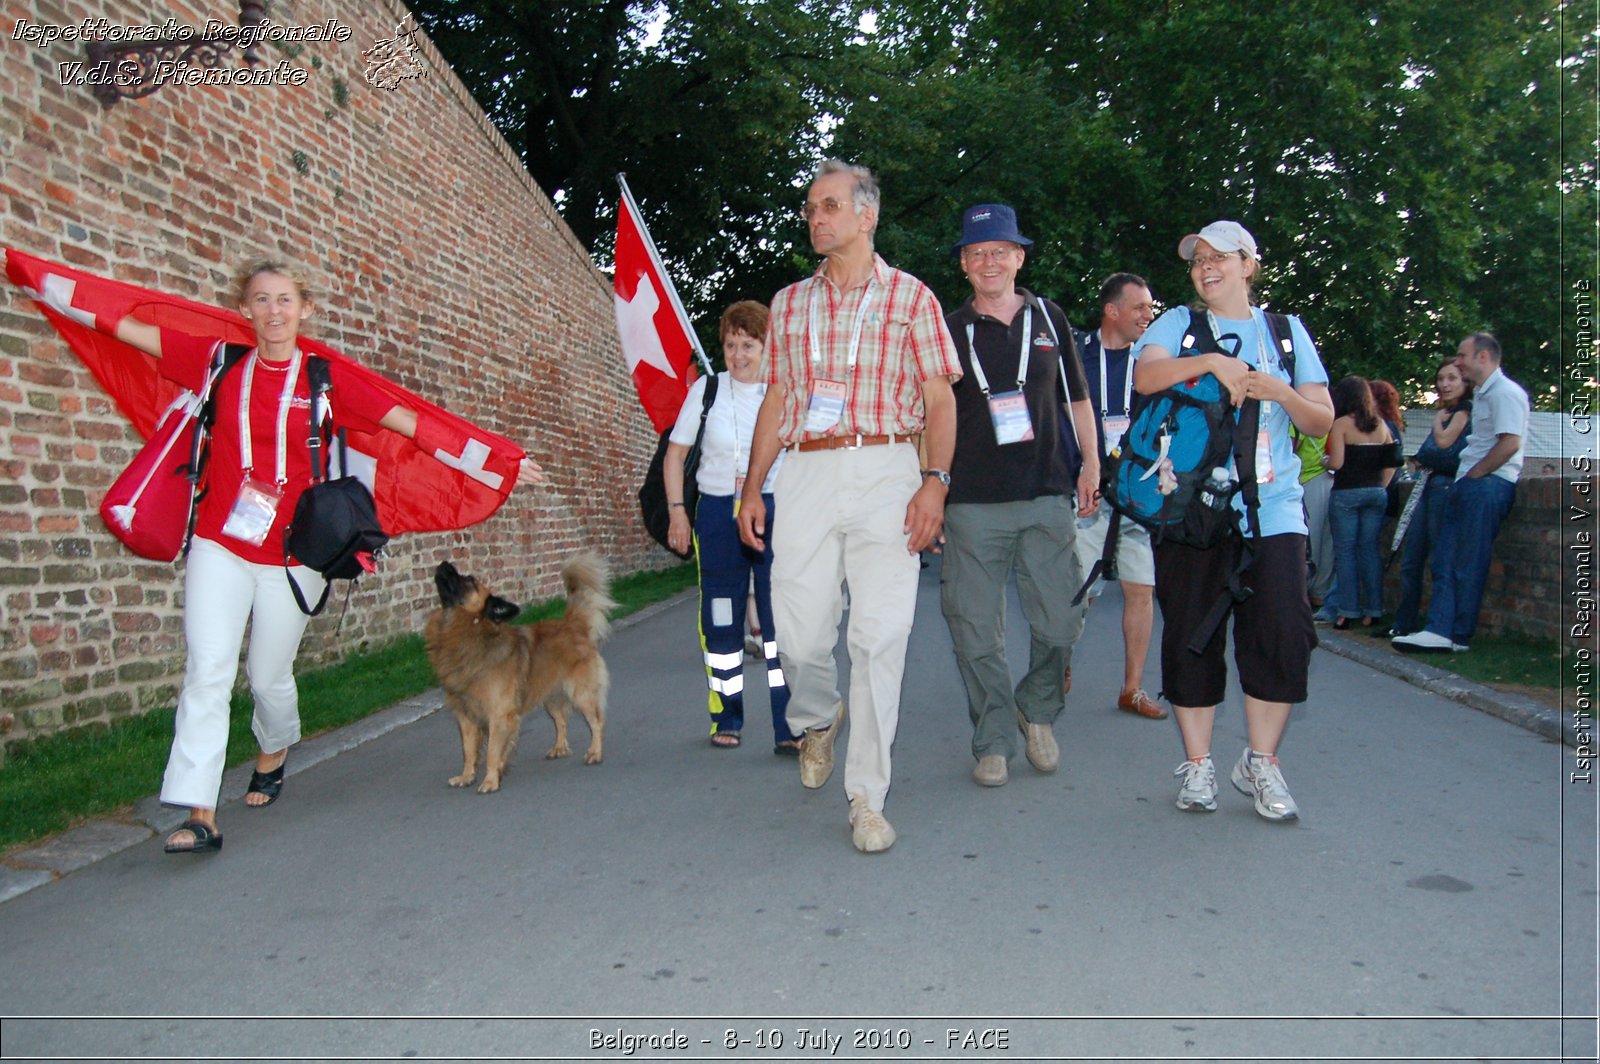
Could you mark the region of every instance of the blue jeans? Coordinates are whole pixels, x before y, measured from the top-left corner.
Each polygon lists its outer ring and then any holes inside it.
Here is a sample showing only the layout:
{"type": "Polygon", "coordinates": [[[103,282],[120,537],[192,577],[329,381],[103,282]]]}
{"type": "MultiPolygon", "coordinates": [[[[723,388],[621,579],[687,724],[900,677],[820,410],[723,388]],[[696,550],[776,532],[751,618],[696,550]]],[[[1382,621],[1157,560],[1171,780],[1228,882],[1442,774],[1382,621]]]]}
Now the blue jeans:
{"type": "Polygon", "coordinates": [[[1431,553],[1436,583],[1444,560],[1437,548],[1442,532],[1454,477],[1434,473],[1428,479],[1422,498],[1414,512],[1403,543],[1401,559],[1401,591],[1393,626],[1398,633],[1409,633],[1417,630],[1424,570],[1428,565],[1431,553]]]}
{"type": "Polygon", "coordinates": [[[1334,543],[1336,579],[1331,598],[1340,618],[1377,617],[1382,616],[1382,558],[1378,537],[1385,517],[1386,491],[1380,487],[1333,490],[1329,507],[1329,521],[1334,543]]]}
{"type": "Polygon", "coordinates": [[[1493,543],[1500,525],[1515,500],[1515,484],[1500,477],[1490,476],[1478,479],[1462,478],[1452,486],[1437,549],[1440,564],[1435,571],[1433,592],[1426,629],[1460,644],[1471,643],[1492,558],[1493,543]]]}

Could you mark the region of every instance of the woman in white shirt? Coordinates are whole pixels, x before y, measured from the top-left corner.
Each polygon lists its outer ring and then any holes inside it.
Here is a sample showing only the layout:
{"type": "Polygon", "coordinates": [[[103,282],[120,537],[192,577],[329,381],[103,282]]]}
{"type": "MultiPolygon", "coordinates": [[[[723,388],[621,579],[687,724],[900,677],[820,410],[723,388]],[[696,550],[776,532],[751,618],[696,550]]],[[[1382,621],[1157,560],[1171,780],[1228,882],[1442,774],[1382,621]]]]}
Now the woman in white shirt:
{"type": "MultiPolygon", "coordinates": [[[[684,504],[683,465],[699,431],[707,377],[697,380],[686,397],[670,437],[662,474],[671,511],[668,546],[681,553],[693,545],[701,576],[700,634],[708,680],[712,746],[724,749],[739,747],[744,721],[743,679],[745,602],[752,577],[766,663],[776,754],[798,755],[798,738],[787,727],[786,712],[789,696],[780,665],[770,599],[771,543],[758,553],[741,542],[736,521],[737,502],[743,490],[757,414],[767,388],[761,372],[769,315],[766,307],[754,301],[740,301],[723,312],[719,330],[727,370],[717,375],[717,391],[705,422],[696,477],[699,498],[692,518],[684,504]]],[[[770,523],[774,505],[771,490],[782,460],[779,455],[761,488],[770,523]]]]}

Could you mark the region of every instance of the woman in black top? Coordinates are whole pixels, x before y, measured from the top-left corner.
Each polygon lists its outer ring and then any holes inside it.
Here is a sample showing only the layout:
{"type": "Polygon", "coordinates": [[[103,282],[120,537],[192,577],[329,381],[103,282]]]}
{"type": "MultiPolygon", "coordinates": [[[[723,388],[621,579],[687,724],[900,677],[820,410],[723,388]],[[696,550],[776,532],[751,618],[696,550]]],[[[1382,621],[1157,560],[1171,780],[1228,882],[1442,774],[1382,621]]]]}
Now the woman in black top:
{"type": "Polygon", "coordinates": [[[1394,434],[1380,418],[1367,380],[1352,375],[1339,381],[1332,390],[1336,418],[1327,440],[1325,467],[1335,472],[1328,516],[1334,544],[1336,580],[1332,598],[1337,615],[1333,627],[1341,631],[1350,628],[1352,619],[1361,618],[1362,627],[1373,628],[1382,614],[1382,560],[1378,537],[1385,517],[1387,485],[1400,461],[1394,434]]]}

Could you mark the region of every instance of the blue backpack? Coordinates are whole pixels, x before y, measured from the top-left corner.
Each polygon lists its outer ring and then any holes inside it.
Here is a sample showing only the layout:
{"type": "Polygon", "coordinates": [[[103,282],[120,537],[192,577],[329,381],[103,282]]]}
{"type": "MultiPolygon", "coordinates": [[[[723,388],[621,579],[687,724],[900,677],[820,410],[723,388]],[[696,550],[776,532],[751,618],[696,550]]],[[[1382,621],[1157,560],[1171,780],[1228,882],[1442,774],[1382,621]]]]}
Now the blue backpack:
{"type": "MultiPolygon", "coordinates": [[[[1130,413],[1130,427],[1104,466],[1102,498],[1117,512],[1150,529],[1153,542],[1171,541],[1199,549],[1213,547],[1238,532],[1232,497],[1242,491],[1252,532],[1257,530],[1254,460],[1258,432],[1259,402],[1250,399],[1242,405],[1237,420],[1225,386],[1209,373],[1156,393],[1135,396],[1130,413]],[[1214,470],[1228,470],[1232,463],[1238,479],[1212,483],[1214,470]]],[[[1204,315],[1194,315],[1178,358],[1218,352],[1237,358],[1240,339],[1236,334],[1213,337],[1204,315]]],[[[1264,316],[1292,381],[1295,360],[1287,316],[1270,312],[1264,316]]]]}
{"type": "MultiPolygon", "coordinates": [[[[1240,516],[1231,503],[1237,493],[1245,498],[1244,519],[1252,535],[1260,534],[1254,458],[1259,430],[1260,403],[1253,399],[1243,402],[1236,420],[1226,387],[1209,372],[1150,395],[1136,394],[1130,408],[1130,426],[1102,469],[1102,500],[1114,510],[1101,559],[1094,564],[1074,603],[1081,599],[1097,578],[1115,579],[1117,542],[1121,518],[1126,516],[1150,530],[1153,543],[1169,541],[1202,550],[1216,546],[1239,534],[1240,516]],[[1216,470],[1227,472],[1231,463],[1237,479],[1215,477],[1216,470]]],[[[1189,642],[1188,649],[1199,654],[1233,605],[1253,593],[1242,581],[1254,557],[1248,538],[1223,592],[1189,642]]],[[[1237,358],[1242,339],[1233,333],[1215,337],[1204,314],[1194,314],[1178,358],[1218,352],[1237,358]],[[1231,339],[1232,351],[1222,345],[1231,339]]],[[[1269,312],[1264,314],[1270,335],[1293,382],[1295,358],[1288,316],[1269,312]]]]}

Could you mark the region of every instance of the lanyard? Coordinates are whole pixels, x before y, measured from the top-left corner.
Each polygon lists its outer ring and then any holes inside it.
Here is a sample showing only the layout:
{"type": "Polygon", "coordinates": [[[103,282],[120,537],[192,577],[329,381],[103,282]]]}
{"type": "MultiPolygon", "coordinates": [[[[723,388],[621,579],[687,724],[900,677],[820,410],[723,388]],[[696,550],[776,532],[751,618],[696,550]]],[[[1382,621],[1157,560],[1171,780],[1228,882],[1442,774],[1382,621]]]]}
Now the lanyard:
{"type": "MultiPolygon", "coordinates": [[[[1031,351],[1032,327],[1032,307],[1025,307],[1024,313],[1021,346],[1016,391],[1023,391],[1027,376],[1031,351]]],[[[975,323],[968,322],[966,329],[970,358],[976,380],[982,392],[986,398],[990,396],[991,390],[987,377],[982,367],[974,341],[975,323]]]]}
{"type": "MultiPolygon", "coordinates": [[[[1096,337],[1100,351],[1099,365],[1100,401],[1100,412],[1103,421],[1109,414],[1107,399],[1107,351],[1102,331],[1097,330],[1096,337]]],[[[1126,368],[1126,376],[1122,414],[1127,415],[1130,409],[1133,386],[1133,373],[1134,361],[1130,347],[1126,368]]]]}
{"type": "MultiPolygon", "coordinates": [[[[279,398],[276,425],[276,484],[281,487],[287,482],[286,457],[287,419],[303,354],[297,347],[290,361],[279,398]]],[[[250,427],[250,412],[254,373],[259,360],[258,351],[252,350],[244,370],[244,376],[241,384],[238,414],[241,464],[247,477],[253,469],[253,448],[250,427]]]]}
{"type": "MultiPolygon", "coordinates": [[[[1258,345],[1258,369],[1270,372],[1273,367],[1268,365],[1268,346],[1266,342],[1267,327],[1264,318],[1258,318],[1256,309],[1251,308],[1250,319],[1255,326],[1258,345]]],[[[1214,338],[1222,336],[1217,317],[1214,312],[1208,309],[1206,313],[1206,318],[1214,338]]],[[[1275,362],[1277,368],[1281,368],[1281,359],[1275,362]]]]}
{"type": "MultiPolygon", "coordinates": [[[[875,275],[869,282],[856,316],[848,353],[848,369],[853,372],[857,361],[861,337],[867,311],[876,289],[877,284],[875,275]]],[[[817,338],[816,307],[818,289],[829,283],[819,274],[812,285],[808,301],[808,331],[811,363],[814,371],[821,364],[821,352],[817,338]]]]}

